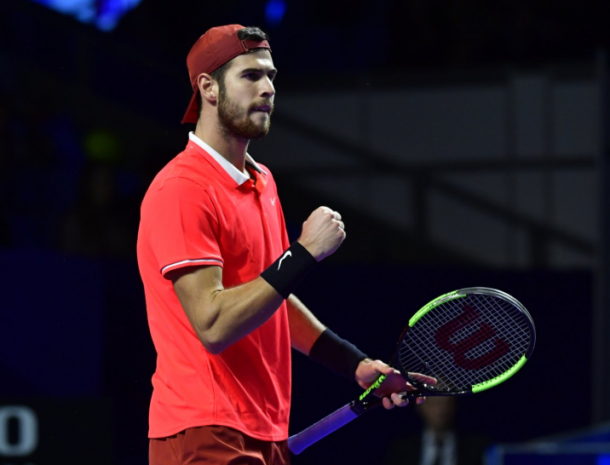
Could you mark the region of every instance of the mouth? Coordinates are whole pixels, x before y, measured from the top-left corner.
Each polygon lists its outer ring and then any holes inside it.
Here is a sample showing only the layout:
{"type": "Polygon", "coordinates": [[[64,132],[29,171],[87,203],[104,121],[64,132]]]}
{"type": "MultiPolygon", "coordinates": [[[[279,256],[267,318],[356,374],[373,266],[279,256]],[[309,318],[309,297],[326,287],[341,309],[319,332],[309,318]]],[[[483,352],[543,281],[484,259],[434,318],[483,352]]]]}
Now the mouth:
{"type": "Polygon", "coordinates": [[[258,105],[260,106],[256,106],[251,110],[254,112],[261,112],[269,114],[272,112],[272,106],[270,105],[258,105]]]}

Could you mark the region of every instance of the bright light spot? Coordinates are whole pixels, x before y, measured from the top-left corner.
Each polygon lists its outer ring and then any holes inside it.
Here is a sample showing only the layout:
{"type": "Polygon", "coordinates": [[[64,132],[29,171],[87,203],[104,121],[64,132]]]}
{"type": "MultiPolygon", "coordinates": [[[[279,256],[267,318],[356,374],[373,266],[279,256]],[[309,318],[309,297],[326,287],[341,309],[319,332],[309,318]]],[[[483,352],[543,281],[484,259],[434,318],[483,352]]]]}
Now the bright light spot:
{"type": "Polygon", "coordinates": [[[266,23],[270,26],[275,26],[279,25],[282,21],[286,11],[287,7],[285,0],[269,0],[266,5],[265,11],[265,15],[266,23]]]}
{"type": "Polygon", "coordinates": [[[48,7],[63,14],[71,16],[84,23],[92,23],[101,30],[105,31],[109,31],[115,28],[122,16],[132,9],[134,9],[143,0],[31,0],[34,2],[48,7]]]}

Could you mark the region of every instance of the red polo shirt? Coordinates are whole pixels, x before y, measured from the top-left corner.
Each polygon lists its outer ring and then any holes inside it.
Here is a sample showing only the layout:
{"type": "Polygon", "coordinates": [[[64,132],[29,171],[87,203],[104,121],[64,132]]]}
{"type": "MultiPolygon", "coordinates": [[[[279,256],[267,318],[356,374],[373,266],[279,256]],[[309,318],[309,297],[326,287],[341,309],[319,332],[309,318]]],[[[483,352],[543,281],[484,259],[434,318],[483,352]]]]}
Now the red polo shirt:
{"type": "Polygon", "coordinates": [[[223,285],[227,288],[251,281],[276,260],[289,245],[283,215],[274,181],[268,170],[248,157],[246,167],[254,180],[241,173],[192,133],[186,149],[170,162],[154,179],[142,203],[137,250],[139,267],[144,286],[150,331],[157,353],[157,367],[152,379],[153,391],[150,409],[149,438],[166,437],[190,427],[209,425],[229,426],[260,440],[277,441],[287,439],[291,384],[290,336],[285,302],[265,324],[217,355],[209,354],[197,337],[179,301],[167,272],[181,267],[207,265],[223,267],[223,285]]]}

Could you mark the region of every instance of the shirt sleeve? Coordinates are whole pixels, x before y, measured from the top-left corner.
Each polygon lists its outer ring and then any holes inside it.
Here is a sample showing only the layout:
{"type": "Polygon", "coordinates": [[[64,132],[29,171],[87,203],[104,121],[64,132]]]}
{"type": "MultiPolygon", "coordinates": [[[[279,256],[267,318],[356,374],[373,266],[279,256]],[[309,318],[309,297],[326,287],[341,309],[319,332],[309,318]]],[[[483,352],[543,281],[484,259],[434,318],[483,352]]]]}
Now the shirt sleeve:
{"type": "Polygon", "coordinates": [[[182,178],[172,178],[165,181],[161,187],[153,193],[142,213],[144,222],[147,218],[149,243],[158,264],[160,272],[165,276],[167,272],[184,267],[205,265],[224,266],[218,243],[218,216],[209,196],[203,187],[190,180],[182,178]]]}

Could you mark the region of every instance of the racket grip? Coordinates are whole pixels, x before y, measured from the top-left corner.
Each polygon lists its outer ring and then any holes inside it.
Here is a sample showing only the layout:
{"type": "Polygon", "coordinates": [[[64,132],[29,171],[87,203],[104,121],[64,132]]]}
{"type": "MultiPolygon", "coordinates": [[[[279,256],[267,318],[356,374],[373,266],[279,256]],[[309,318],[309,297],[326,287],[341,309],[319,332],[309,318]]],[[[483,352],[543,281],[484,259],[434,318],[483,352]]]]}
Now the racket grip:
{"type": "Polygon", "coordinates": [[[293,454],[298,455],[305,449],[348,423],[360,415],[354,412],[350,403],[332,413],[321,420],[302,431],[290,437],[287,442],[290,450],[293,454]]]}

